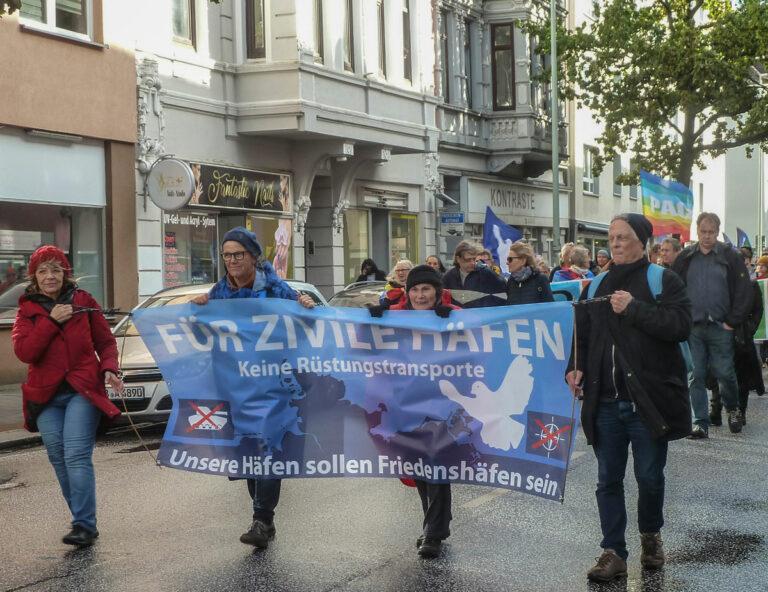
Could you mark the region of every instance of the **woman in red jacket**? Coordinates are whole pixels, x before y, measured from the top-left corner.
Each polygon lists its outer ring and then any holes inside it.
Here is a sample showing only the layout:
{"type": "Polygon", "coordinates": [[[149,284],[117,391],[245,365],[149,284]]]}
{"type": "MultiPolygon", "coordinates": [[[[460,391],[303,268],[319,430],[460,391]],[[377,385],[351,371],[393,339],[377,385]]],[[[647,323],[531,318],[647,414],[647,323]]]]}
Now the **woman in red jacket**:
{"type": "Polygon", "coordinates": [[[19,301],[19,308],[13,330],[14,351],[22,362],[29,364],[27,379],[22,386],[25,426],[28,431],[39,431],[72,516],[72,530],[62,539],[65,544],[80,546],[91,545],[97,537],[95,483],[92,456],[98,424],[103,419],[114,419],[121,411],[106,397],[105,382],[119,392],[124,386],[119,378],[117,345],[107,322],[93,297],[76,286],[71,277],[72,271],[65,254],[55,246],[43,246],[36,250],[29,262],[30,285],[19,301]]]}
{"type": "MultiPolygon", "coordinates": [[[[452,518],[451,509],[451,491],[449,483],[432,483],[420,480],[403,479],[404,484],[416,487],[420,497],[424,514],[423,533],[417,540],[418,555],[424,558],[434,558],[439,555],[442,541],[450,535],[449,525],[452,518]]],[[[451,310],[458,310],[458,306],[444,302],[441,296],[442,288],[442,279],[433,268],[427,265],[420,265],[413,268],[408,275],[406,286],[406,297],[392,306],[388,310],[434,310],[437,315],[443,317],[449,316],[451,310]]],[[[382,307],[371,307],[371,316],[380,316],[382,307]]]]}

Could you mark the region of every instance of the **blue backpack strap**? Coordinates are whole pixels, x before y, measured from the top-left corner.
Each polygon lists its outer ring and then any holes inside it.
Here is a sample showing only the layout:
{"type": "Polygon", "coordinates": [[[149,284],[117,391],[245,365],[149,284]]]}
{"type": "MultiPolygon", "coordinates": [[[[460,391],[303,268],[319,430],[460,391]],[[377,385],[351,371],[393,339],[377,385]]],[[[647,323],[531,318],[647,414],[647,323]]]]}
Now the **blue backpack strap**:
{"type": "Polygon", "coordinates": [[[658,299],[662,292],[663,288],[663,277],[664,267],[651,263],[647,270],[647,278],[648,284],[654,299],[658,299]]]}
{"type": "Polygon", "coordinates": [[[608,271],[604,271],[597,275],[596,277],[592,278],[588,287],[587,296],[590,299],[594,298],[598,288],[603,279],[607,275],[608,271]]]}
{"type": "MultiPolygon", "coordinates": [[[[656,264],[650,264],[647,271],[647,281],[653,296],[657,301],[663,290],[663,278],[664,268],[656,264]]],[[[688,341],[679,342],[679,347],[685,363],[687,372],[690,373],[693,371],[693,360],[688,341]]]]}

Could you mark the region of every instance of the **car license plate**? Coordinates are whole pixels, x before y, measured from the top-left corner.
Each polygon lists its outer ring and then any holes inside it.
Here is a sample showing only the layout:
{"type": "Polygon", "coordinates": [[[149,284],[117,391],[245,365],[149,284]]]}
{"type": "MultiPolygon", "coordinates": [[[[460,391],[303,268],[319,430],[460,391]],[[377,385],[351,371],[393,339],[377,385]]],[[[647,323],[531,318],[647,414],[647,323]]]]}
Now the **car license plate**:
{"type": "Polygon", "coordinates": [[[145,398],[145,390],[144,386],[126,386],[123,391],[122,395],[118,393],[111,388],[107,387],[107,391],[109,399],[141,399],[145,398]]]}

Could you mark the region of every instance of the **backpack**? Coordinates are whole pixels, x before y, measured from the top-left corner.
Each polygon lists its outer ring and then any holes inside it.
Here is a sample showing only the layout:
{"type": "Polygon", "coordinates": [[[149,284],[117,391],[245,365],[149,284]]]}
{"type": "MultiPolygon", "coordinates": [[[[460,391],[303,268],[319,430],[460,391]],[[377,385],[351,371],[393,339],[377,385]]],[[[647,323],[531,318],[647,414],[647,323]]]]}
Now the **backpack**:
{"type": "MultiPolygon", "coordinates": [[[[662,281],[664,268],[656,264],[651,263],[648,268],[647,273],[647,279],[649,287],[654,299],[658,300],[662,292],[662,281]]],[[[688,342],[684,341],[679,343],[681,353],[685,362],[687,373],[693,372],[693,361],[692,356],[688,342]]],[[[590,299],[594,298],[597,290],[600,284],[609,271],[605,271],[596,276],[590,283],[588,287],[587,296],[590,299]]]]}

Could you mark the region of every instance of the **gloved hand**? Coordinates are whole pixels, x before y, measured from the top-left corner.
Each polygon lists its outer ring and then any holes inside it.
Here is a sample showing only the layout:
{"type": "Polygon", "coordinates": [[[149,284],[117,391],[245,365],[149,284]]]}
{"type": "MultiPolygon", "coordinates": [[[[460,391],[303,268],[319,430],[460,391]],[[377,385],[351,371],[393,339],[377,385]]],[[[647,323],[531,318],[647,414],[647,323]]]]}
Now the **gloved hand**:
{"type": "Polygon", "coordinates": [[[442,318],[448,318],[452,310],[452,308],[443,304],[439,304],[435,309],[437,315],[442,318]]]}
{"type": "Polygon", "coordinates": [[[389,306],[388,304],[380,304],[378,305],[367,305],[371,317],[380,318],[383,316],[384,311],[388,310],[389,306]]]}

